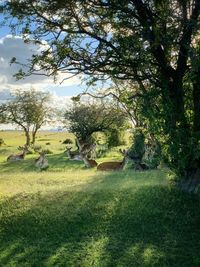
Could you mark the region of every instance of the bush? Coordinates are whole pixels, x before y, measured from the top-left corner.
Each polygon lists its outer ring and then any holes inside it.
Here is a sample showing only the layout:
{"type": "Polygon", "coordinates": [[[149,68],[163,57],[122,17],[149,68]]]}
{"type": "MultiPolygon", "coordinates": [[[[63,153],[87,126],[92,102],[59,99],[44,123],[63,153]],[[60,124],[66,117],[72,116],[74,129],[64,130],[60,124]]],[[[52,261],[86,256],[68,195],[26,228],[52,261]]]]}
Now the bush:
{"type": "Polygon", "coordinates": [[[148,142],[145,147],[145,153],[143,157],[144,162],[152,169],[153,169],[157,168],[160,163],[161,159],[161,149],[160,145],[156,139],[154,137],[153,139],[149,139],[148,142]]]}
{"type": "Polygon", "coordinates": [[[122,132],[121,132],[117,129],[113,129],[109,131],[107,135],[107,140],[108,146],[109,148],[118,146],[123,145],[126,143],[124,142],[122,132]]]}
{"type": "Polygon", "coordinates": [[[73,141],[69,138],[65,139],[62,143],[63,144],[73,144],[73,141]]]}
{"type": "Polygon", "coordinates": [[[136,129],[133,135],[133,143],[129,150],[129,157],[131,158],[138,157],[140,160],[141,161],[143,156],[145,152],[145,137],[141,129],[136,129]]]}
{"type": "Polygon", "coordinates": [[[51,145],[51,143],[49,142],[47,142],[46,145],[51,145]]]}
{"type": "Polygon", "coordinates": [[[101,145],[97,147],[96,154],[96,158],[100,158],[106,156],[106,154],[108,151],[108,145],[101,145]]]}

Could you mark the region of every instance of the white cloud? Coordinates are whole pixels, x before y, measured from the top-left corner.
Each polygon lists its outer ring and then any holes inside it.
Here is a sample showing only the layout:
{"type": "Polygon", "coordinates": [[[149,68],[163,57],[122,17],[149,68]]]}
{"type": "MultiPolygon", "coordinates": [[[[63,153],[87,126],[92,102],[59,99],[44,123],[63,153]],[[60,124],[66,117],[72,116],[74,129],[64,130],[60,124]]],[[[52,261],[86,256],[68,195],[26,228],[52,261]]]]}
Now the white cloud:
{"type": "MultiPolygon", "coordinates": [[[[70,76],[68,74],[60,73],[58,77],[57,83],[55,85],[53,78],[51,78],[44,76],[33,75],[24,79],[17,81],[13,76],[19,69],[21,67],[15,64],[10,65],[10,61],[14,56],[19,62],[24,63],[34,54],[41,51],[42,46],[38,45],[24,43],[22,38],[18,36],[7,35],[7,36],[0,38],[0,104],[6,100],[10,99],[10,94],[17,89],[28,90],[32,87],[39,90],[46,90],[51,92],[52,96],[52,104],[55,108],[66,109],[70,107],[72,103],[71,96],[78,94],[83,86],[81,83],[81,77],[74,77],[66,80],[61,84],[59,83],[70,76]]],[[[0,130],[5,129],[13,129],[16,127],[9,125],[0,125],[0,130]]]]}
{"type": "Polygon", "coordinates": [[[80,77],[74,77],[64,81],[62,85],[59,84],[63,79],[69,77],[68,74],[59,74],[58,78],[57,85],[53,82],[53,77],[49,77],[38,75],[33,75],[24,79],[17,81],[13,76],[19,69],[21,67],[15,64],[10,65],[10,61],[14,56],[20,63],[26,63],[28,59],[30,59],[31,55],[38,53],[42,49],[42,45],[36,45],[29,43],[30,44],[25,43],[21,37],[17,36],[14,37],[10,35],[0,38],[0,91],[5,89],[12,90],[10,91],[21,88],[23,89],[27,89],[31,87],[42,89],[54,86],[62,87],[65,86],[80,85],[80,77]]]}

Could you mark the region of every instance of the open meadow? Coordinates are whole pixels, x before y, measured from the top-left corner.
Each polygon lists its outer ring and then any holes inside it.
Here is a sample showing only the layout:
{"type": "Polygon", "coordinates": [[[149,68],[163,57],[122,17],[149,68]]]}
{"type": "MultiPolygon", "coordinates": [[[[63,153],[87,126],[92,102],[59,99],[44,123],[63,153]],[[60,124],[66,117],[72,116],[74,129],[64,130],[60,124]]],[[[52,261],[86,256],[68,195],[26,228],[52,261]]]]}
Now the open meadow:
{"type": "MultiPolygon", "coordinates": [[[[123,171],[115,172],[99,172],[94,169],[86,169],[82,162],[70,161],[63,152],[67,146],[61,143],[68,137],[74,137],[64,132],[39,132],[35,143],[54,152],[47,156],[50,167],[45,171],[39,171],[34,165],[34,159],[38,157],[36,153],[28,155],[23,162],[6,162],[7,156],[13,153],[19,153],[17,146],[25,144],[23,132],[1,131],[0,136],[6,143],[0,147],[0,266],[34,267],[49,266],[100,267],[104,266],[133,267],[200,267],[200,197],[179,192],[172,187],[168,181],[169,173],[168,169],[138,172],[128,168],[123,171]]],[[[97,160],[99,162],[108,160],[122,159],[116,147],[97,160]]]]}

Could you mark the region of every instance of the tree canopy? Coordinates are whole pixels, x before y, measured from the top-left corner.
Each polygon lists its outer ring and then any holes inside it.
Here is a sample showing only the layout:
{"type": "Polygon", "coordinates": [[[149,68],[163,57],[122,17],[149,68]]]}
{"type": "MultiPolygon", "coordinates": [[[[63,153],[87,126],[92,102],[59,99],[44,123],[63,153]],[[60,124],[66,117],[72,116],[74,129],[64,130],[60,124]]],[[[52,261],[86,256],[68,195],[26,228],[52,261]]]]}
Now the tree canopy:
{"type": "Polygon", "coordinates": [[[37,132],[50,118],[52,114],[52,110],[49,105],[50,98],[50,94],[45,92],[37,91],[33,89],[27,91],[22,91],[18,90],[9,101],[0,105],[0,112],[1,110],[0,118],[2,118],[2,122],[7,123],[11,123],[16,125],[22,129],[25,133],[26,137],[26,145],[29,146],[30,142],[34,144],[35,142],[35,137],[37,132]],[[32,133],[32,140],[31,140],[30,133],[32,133]]]}
{"type": "Polygon", "coordinates": [[[90,104],[88,103],[81,103],[77,102],[79,103],[74,103],[73,107],[69,110],[66,111],[65,116],[69,123],[69,130],[75,134],[77,138],[87,142],[91,142],[92,134],[98,132],[103,132],[112,131],[115,129],[119,130],[123,128],[125,121],[125,117],[123,113],[118,107],[111,105],[108,106],[104,103],[98,103],[98,102],[90,104]]]}

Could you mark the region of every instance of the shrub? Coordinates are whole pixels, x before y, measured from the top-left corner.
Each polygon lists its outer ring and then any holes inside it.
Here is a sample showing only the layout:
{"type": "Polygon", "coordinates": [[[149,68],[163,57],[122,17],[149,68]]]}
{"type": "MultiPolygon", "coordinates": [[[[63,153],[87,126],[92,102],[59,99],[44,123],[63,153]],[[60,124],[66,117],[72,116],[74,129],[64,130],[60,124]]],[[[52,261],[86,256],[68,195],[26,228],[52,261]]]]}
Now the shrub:
{"type": "Polygon", "coordinates": [[[141,161],[143,156],[145,152],[145,137],[141,129],[136,129],[133,135],[133,143],[129,150],[129,154],[130,158],[138,157],[140,160],[141,161]]]}
{"type": "Polygon", "coordinates": [[[107,140],[108,146],[109,148],[118,146],[126,144],[125,143],[123,139],[123,135],[122,132],[121,132],[117,129],[112,129],[108,132],[107,136],[107,140]]]}
{"type": "Polygon", "coordinates": [[[63,144],[73,144],[73,141],[69,138],[65,139],[62,143],[63,144]]]}
{"type": "Polygon", "coordinates": [[[96,155],[96,158],[100,158],[106,156],[106,154],[108,151],[108,145],[102,145],[98,146],[95,155],[96,153],[95,157],[96,155]]]}

